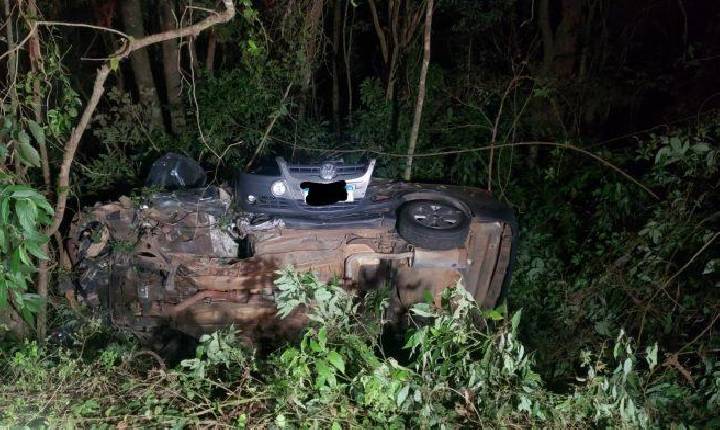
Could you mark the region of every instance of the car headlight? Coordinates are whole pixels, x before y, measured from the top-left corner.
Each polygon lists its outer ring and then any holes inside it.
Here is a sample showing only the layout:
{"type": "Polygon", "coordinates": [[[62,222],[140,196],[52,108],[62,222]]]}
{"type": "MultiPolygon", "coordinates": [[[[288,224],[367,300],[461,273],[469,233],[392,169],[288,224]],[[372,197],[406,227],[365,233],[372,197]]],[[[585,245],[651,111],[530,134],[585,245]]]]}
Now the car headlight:
{"type": "Polygon", "coordinates": [[[274,197],[280,197],[282,196],[287,192],[287,188],[285,183],[283,180],[279,180],[274,182],[271,186],[271,191],[274,197]]]}

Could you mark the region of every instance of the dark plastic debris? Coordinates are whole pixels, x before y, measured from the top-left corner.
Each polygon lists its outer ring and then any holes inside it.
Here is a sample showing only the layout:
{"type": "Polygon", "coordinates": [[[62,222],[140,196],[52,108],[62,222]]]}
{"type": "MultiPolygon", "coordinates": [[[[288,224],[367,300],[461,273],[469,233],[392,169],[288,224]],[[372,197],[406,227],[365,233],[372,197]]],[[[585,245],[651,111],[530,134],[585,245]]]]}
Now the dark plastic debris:
{"type": "Polygon", "coordinates": [[[206,184],[207,178],[206,174],[202,167],[194,160],[182,155],[174,153],[167,153],[153,163],[145,185],[152,187],[159,187],[170,190],[182,188],[197,188],[202,187],[206,184]]]}

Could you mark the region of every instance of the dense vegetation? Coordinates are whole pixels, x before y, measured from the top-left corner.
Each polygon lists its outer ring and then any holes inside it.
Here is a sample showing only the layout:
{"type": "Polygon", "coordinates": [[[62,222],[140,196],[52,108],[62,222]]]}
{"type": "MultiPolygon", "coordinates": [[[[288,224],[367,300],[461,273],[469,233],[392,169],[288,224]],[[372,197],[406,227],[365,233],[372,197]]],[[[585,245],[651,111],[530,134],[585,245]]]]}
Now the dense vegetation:
{"type": "Polygon", "coordinates": [[[159,1],[157,9],[139,1],[3,1],[6,51],[0,57],[3,74],[0,148],[0,423],[36,426],[104,426],[371,427],[596,427],[709,428],[720,426],[720,239],[718,68],[720,7],[709,2],[640,1],[622,5],[603,0],[497,0],[489,1],[441,0],[434,2],[322,0],[237,1],[234,19],[193,35],[125,53],[129,40],[202,21],[216,2],[159,1]],[[169,150],[198,158],[219,184],[254,158],[270,153],[341,153],[347,158],[370,154],[378,158],[381,176],[402,177],[412,154],[411,179],[487,187],[517,211],[521,240],[507,301],[497,310],[479,310],[460,286],[447,291],[442,309],[417,305],[403,345],[390,345],[383,333],[384,292],[361,300],[290,268],[278,274],[279,310],[306,305],[314,318],[300,341],[263,356],[238,341],[239,326],[203,338],[195,356],[176,364],[141,349],[133,339],[104,325],[100,317],[68,305],[59,290],[69,267],[60,245],[73,211],[80,206],[138,191],[151,161],[169,150]],[[85,135],[76,135],[104,69],[108,73],[85,135]],[[117,28],[130,38],[99,29],[62,26],[59,20],[117,28]],[[46,342],[46,334],[71,328],[70,341],[46,342]],[[419,93],[425,97],[420,116],[416,114],[419,93]]]}

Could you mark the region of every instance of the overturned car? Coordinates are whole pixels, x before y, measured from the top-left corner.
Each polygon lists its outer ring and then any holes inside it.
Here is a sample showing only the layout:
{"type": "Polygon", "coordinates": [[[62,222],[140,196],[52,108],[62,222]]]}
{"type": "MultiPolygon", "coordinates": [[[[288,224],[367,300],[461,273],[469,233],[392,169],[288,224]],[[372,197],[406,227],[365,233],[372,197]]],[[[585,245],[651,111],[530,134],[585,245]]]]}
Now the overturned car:
{"type": "Polygon", "coordinates": [[[438,300],[442,291],[461,279],[465,287],[485,308],[495,306],[508,280],[516,228],[512,211],[491,197],[487,191],[469,187],[417,184],[373,178],[374,160],[351,165],[338,160],[315,164],[290,164],[280,157],[237,176],[232,187],[204,186],[204,171],[185,182],[182,169],[197,172],[192,160],[171,153],[155,165],[172,167],[150,177],[165,189],[143,198],[125,198],[84,210],[74,220],[67,245],[73,262],[73,287],[77,295],[91,306],[106,310],[112,323],[147,340],[158,328],[169,328],[195,336],[233,324],[253,341],[296,333],[307,321],[300,310],[283,320],[276,319],[274,272],[290,264],[300,271],[313,271],[323,280],[340,279],[344,287],[360,293],[382,287],[391,287],[390,314],[399,319],[410,305],[429,299],[438,300]]]}

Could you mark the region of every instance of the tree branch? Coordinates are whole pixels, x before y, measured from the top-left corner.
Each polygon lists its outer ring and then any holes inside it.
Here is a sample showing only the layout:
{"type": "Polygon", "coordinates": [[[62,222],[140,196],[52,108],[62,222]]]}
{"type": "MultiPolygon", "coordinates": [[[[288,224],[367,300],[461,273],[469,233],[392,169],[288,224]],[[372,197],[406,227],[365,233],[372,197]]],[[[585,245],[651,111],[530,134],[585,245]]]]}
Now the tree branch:
{"type": "Polygon", "coordinates": [[[232,0],[222,0],[225,7],[224,12],[214,14],[193,25],[181,28],[166,31],[138,39],[128,39],[127,45],[115,52],[105,64],[98,70],[93,88],[93,92],[84,110],[78,125],[73,129],[70,137],[63,150],[63,159],[57,181],[58,190],[54,216],[52,223],[46,230],[46,234],[51,235],[58,230],[62,222],[70,185],[70,172],[77,148],[84,133],[105,90],[104,85],[111,70],[112,62],[127,58],[132,52],[153,44],[176,38],[196,36],[203,31],[215,25],[227,22],[235,16],[235,8],[232,0]]]}

